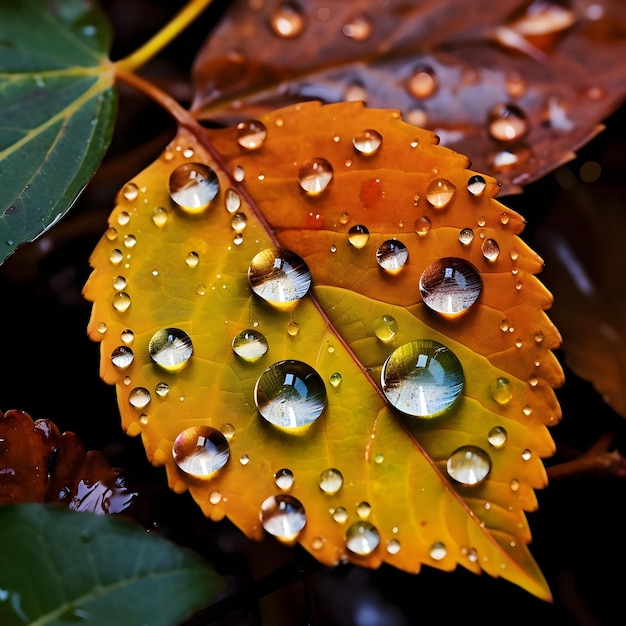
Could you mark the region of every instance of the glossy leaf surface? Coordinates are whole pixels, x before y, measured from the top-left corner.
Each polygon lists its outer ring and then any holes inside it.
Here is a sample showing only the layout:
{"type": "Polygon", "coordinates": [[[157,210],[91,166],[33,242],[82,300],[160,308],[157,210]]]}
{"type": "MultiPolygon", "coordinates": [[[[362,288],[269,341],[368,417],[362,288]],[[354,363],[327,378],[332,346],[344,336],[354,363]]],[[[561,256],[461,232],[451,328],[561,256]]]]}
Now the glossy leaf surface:
{"type": "Polygon", "coordinates": [[[503,185],[503,195],[519,191],[521,186],[535,181],[567,160],[600,130],[599,124],[620,105],[626,92],[626,75],[624,68],[626,11],[623,2],[590,3],[584,0],[570,2],[505,0],[500,2],[451,0],[410,3],[394,0],[382,4],[374,0],[342,0],[330,4],[321,0],[252,3],[242,0],[234,1],[199,53],[194,68],[196,95],[194,107],[199,117],[234,122],[246,117],[256,117],[281,105],[311,99],[324,101],[361,100],[374,107],[399,108],[407,121],[432,130],[440,136],[442,144],[468,155],[475,169],[495,175],[503,185]]]}
{"type": "Polygon", "coordinates": [[[0,212],[0,263],[19,245],[32,240],[63,216],[95,172],[109,144],[115,116],[116,101],[112,76],[106,69],[109,40],[108,24],[91,2],[72,0],[54,4],[43,0],[26,0],[22,2],[3,2],[0,8],[0,41],[2,59],[0,69],[0,193],[2,198],[0,212]]]}
{"type": "MultiPolygon", "coordinates": [[[[92,256],[93,271],[84,292],[94,304],[88,334],[101,344],[101,376],[116,387],[124,427],[130,435],[141,434],[150,461],[166,467],[170,486],[177,491],[189,490],[206,515],[217,520],[227,516],[251,538],[278,533],[287,544],[297,540],[326,565],[346,560],[373,568],[385,562],[414,573],[424,564],[450,571],[458,565],[506,578],[545,599],[550,593],[525,544],[531,540],[525,513],[537,507],[533,490],[547,484],[541,458],[554,453],[548,429],[561,415],[552,387],[562,383],[562,370],[551,351],[561,339],[544,312],[552,298],[535,276],[542,262],[518,237],[524,221],[495,200],[497,181],[469,171],[467,158],[437,145],[433,134],[404,123],[396,112],[368,109],[357,103],[323,106],[313,102],[277,111],[246,127],[212,131],[182,131],[161,157],[121,189],[108,229],[92,256]],[[448,359],[435,373],[434,395],[443,402],[433,409],[424,395],[428,418],[411,416],[421,412],[409,393],[408,407],[386,397],[380,370],[393,352],[421,340],[441,344],[448,359]],[[473,269],[481,284],[475,302],[453,316],[439,314],[424,304],[418,286],[424,270],[447,260],[473,269]],[[297,254],[306,265],[294,285],[271,272],[285,266],[266,251],[284,250],[283,260],[298,268],[297,254]],[[469,462],[469,476],[456,474],[459,453],[469,462]],[[191,208],[204,192],[216,197],[203,208],[191,208]],[[403,258],[402,248],[409,259],[398,272],[382,269],[403,258]],[[313,283],[308,293],[298,298],[297,291],[307,280],[307,266],[313,283]],[[174,203],[167,186],[190,194],[174,203]],[[114,364],[121,350],[133,358],[114,364]]],[[[416,368],[427,358],[416,355],[416,368]]]]}
{"type": "Polygon", "coordinates": [[[141,623],[171,626],[206,604],[221,584],[217,574],[198,557],[120,518],[81,513],[57,507],[38,504],[0,506],[0,620],[3,626],[18,626],[26,623],[56,625],[79,622],[91,626],[115,623],[121,626],[135,626],[141,623]]]}

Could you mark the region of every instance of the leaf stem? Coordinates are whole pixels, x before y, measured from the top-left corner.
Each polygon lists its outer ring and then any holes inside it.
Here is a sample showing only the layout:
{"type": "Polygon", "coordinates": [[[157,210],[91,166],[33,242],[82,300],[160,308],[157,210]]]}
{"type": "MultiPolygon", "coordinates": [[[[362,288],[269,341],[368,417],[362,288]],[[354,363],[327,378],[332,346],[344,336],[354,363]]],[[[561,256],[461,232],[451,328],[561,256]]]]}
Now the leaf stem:
{"type": "Polygon", "coordinates": [[[127,56],[114,63],[119,70],[126,72],[131,72],[143,66],[155,56],[164,48],[186,28],[211,4],[212,0],[190,0],[172,20],[142,46],[127,56]]]}

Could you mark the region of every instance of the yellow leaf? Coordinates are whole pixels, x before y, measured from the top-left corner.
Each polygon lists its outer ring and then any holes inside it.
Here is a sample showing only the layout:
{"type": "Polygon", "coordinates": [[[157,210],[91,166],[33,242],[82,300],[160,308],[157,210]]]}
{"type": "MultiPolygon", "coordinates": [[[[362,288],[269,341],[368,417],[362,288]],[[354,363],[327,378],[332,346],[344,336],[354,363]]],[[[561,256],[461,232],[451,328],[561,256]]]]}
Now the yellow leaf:
{"type": "Polygon", "coordinates": [[[325,106],[309,103],[274,112],[250,124],[224,130],[183,129],[158,160],[130,181],[118,196],[108,230],[92,255],[93,272],[84,290],[94,304],[88,334],[102,345],[101,376],[116,387],[124,429],[131,435],[141,434],[150,461],[166,467],[170,487],[178,493],[188,489],[205,514],[216,521],[227,516],[249,537],[259,539],[269,532],[288,544],[297,541],[326,565],[347,561],[373,568],[384,562],[413,573],[425,565],[451,571],[457,566],[505,578],[544,599],[551,597],[547,585],[527,546],[531,538],[525,514],[537,507],[534,491],[547,483],[541,458],[554,453],[548,428],[561,418],[553,387],[562,383],[562,371],[552,351],[561,337],[544,313],[552,298],[534,275],[543,263],[518,237],[523,219],[496,201],[497,181],[468,170],[467,158],[436,145],[435,135],[404,123],[396,112],[368,109],[358,102],[325,106]]]}

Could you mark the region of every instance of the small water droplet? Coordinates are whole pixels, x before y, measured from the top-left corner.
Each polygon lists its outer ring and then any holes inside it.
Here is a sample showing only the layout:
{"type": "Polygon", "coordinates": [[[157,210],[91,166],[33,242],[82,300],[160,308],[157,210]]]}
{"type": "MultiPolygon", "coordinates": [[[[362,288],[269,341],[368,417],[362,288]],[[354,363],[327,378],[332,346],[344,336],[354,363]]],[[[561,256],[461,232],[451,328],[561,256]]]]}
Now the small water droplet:
{"type": "Polygon", "coordinates": [[[498,405],[505,406],[510,402],[513,396],[512,387],[508,378],[502,377],[497,377],[490,387],[490,392],[493,399],[498,405]]]}
{"type": "Polygon", "coordinates": [[[326,495],[335,495],[343,487],[343,476],[341,472],[334,468],[329,468],[321,472],[319,482],[319,487],[326,495]]]}
{"type": "Polygon", "coordinates": [[[262,373],[256,383],[254,391],[254,399],[261,416],[275,426],[287,429],[296,429],[307,426],[319,418],[326,406],[327,396],[323,381],[317,372],[309,365],[303,362],[295,360],[284,360],[273,364],[262,373]]]}
{"type": "Polygon", "coordinates": [[[220,492],[216,490],[214,490],[209,493],[209,500],[210,504],[216,505],[220,503],[222,499],[222,496],[220,492]]]}
{"type": "Polygon", "coordinates": [[[463,228],[459,233],[459,241],[464,245],[469,245],[473,240],[474,236],[474,232],[472,228],[463,228]]]}
{"type": "MultiPolygon", "coordinates": [[[[428,113],[422,106],[417,106],[409,109],[406,114],[406,119],[407,123],[420,128],[424,128],[427,126],[429,118],[428,113]]],[[[418,141],[416,140],[411,142],[411,147],[417,147],[418,141]]]]}
{"type": "Polygon", "coordinates": [[[332,387],[336,388],[340,385],[342,381],[342,377],[341,373],[337,372],[335,372],[330,375],[329,380],[330,383],[332,387]]]}
{"type": "Polygon", "coordinates": [[[323,192],[328,186],[332,180],[334,172],[331,164],[325,158],[315,158],[305,162],[300,168],[298,174],[298,180],[301,188],[310,195],[317,195],[323,192]]]}
{"type": "Polygon", "coordinates": [[[440,178],[439,179],[435,179],[428,184],[426,191],[426,198],[433,207],[437,209],[445,208],[451,201],[455,193],[456,189],[455,185],[446,179],[440,178]]]}
{"type": "Polygon", "coordinates": [[[408,261],[408,251],[405,244],[397,240],[392,239],[384,241],[380,244],[376,252],[376,259],[380,268],[391,274],[396,274],[402,270],[408,261]]]}
{"type": "Polygon", "coordinates": [[[143,413],[142,413],[139,418],[139,422],[144,426],[148,425],[149,421],[149,417],[147,414],[143,413]]]}
{"type": "MultiPolygon", "coordinates": [[[[241,233],[236,233],[233,237],[233,244],[237,246],[241,245],[243,243],[244,239],[243,234],[241,233]]],[[[223,288],[226,288],[226,285],[223,285],[223,288]]]]}
{"type": "Polygon", "coordinates": [[[397,539],[393,538],[388,541],[386,547],[388,553],[394,555],[398,553],[400,551],[401,547],[400,541],[397,539]]]}
{"type": "Polygon", "coordinates": [[[172,450],[174,459],[179,468],[187,474],[200,478],[208,478],[224,467],[230,458],[230,450],[229,445],[224,436],[219,430],[209,426],[194,426],[184,430],[176,437],[172,450]]]}
{"type": "Polygon", "coordinates": [[[241,200],[240,196],[236,191],[232,189],[228,189],[225,194],[225,204],[226,208],[229,213],[236,213],[239,209],[241,205],[241,200]]]}
{"type": "Polygon", "coordinates": [[[196,268],[199,263],[199,255],[196,251],[192,251],[190,252],[189,252],[185,260],[186,265],[191,268],[196,268]]]}
{"type": "Polygon", "coordinates": [[[124,292],[119,292],[114,295],[113,300],[113,307],[119,312],[124,312],[128,310],[131,304],[131,299],[128,293],[124,292]]]}
{"type": "Polygon", "coordinates": [[[374,327],[374,331],[377,338],[384,343],[388,343],[394,339],[398,330],[398,324],[396,319],[390,315],[383,315],[376,320],[374,327]]]}
{"type": "Polygon", "coordinates": [[[371,514],[372,508],[370,503],[363,501],[358,504],[356,508],[357,515],[362,519],[367,519],[371,514]]]}
{"type": "Polygon", "coordinates": [[[96,328],[97,332],[101,334],[105,334],[107,331],[107,324],[103,322],[101,322],[97,324],[96,328]]]}
{"type": "Polygon", "coordinates": [[[134,332],[130,329],[124,329],[120,335],[121,339],[124,343],[131,344],[134,340],[134,332]]]}
{"type": "Polygon", "coordinates": [[[467,186],[469,193],[474,196],[480,196],[484,191],[486,187],[486,182],[483,176],[477,175],[469,177],[467,186]]]}
{"type": "Polygon", "coordinates": [[[154,208],[152,219],[154,224],[158,227],[163,227],[167,223],[169,216],[168,210],[163,207],[159,206],[154,208]]]}
{"type": "Polygon", "coordinates": [[[406,82],[406,89],[410,96],[420,100],[429,98],[434,95],[438,88],[438,81],[434,71],[431,67],[425,66],[421,66],[416,68],[406,82]]]}
{"type": "Polygon", "coordinates": [[[414,227],[415,231],[418,235],[422,237],[426,235],[430,230],[432,226],[432,223],[429,217],[424,214],[416,219],[414,227]]]}
{"type": "Polygon", "coordinates": [[[294,2],[282,2],[271,15],[269,22],[271,29],[278,37],[288,39],[298,37],[304,30],[306,26],[306,17],[301,7],[294,2]]]}
{"type": "Polygon", "coordinates": [[[139,194],[139,190],[136,184],[131,181],[124,186],[122,190],[122,194],[125,199],[129,201],[133,201],[137,198],[139,194]]]}
{"type": "Polygon", "coordinates": [[[520,483],[519,480],[515,479],[512,479],[510,483],[510,487],[511,491],[516,492],[518,491],[520,487],[520,483]]]}
{"type": "Polygon", "coordinates": [[[344,35],[349,38],[359,42],[367,40],[371,35],[373,31],[372,23],[369,17],[363,13],[352,18],[351,21],[345,24],[342,29],[344,35]]]}
{"type": "Polygon", "coordinates": [[[126,288],[127,284],[126,278],[123,276],[116,276],[113,280],[113,286],[115,290],[120,291],[124,290],[126,288]]]}
{"type": "Polygon", "coordinates": [[[444,543],[438,541],[433,543],[430,548],[429,553],[430,557],[435,561],[439,561],[443,559],[447,556],[447,549],[444,543]]]}
{"type": "Polygon", "coordinates": [[[370,235],[369,231],[365,226],[361,225],[355,225],[349,229],[348,234],[348,240],[351,245],[356,248],[359,249],[363,248],[369,240],[370,235]]]}
{"type": "Polygon", "coordinates": [[[346,532],[346,548],[352,553],[363,556],[371,554],[378,546],[380,542],[380,535],[376,527],[371,523],[364,521],[359,521],[350,525],[346,532]]]}
{"type": "Polygon", "coordinates": [[[136,236],[132,234],[129,234],[125,235],[123,240],[124,246],[128,248],[132,248],[136,245],[137,241],[136,236]]]}
{"type": "Polygon", "coordinates": [[[445,316],[456,317],[466,312],[478,299],[482,290],[482,279],[476,268],[463,258],[447,257],[433,262],[425,269],[420,278],[419,289],[424,302],[430,309],[445,316]]]}
{"type": "Polygon", "coordinates": [[[381,372],[381,382],[383,391],[391,405],[403,413],[417,417],[436,417],[451,407],[461,393],[464,385],[463,369],[458,359],[451,350],[436,341],[425,339],[410,342],[399,347],[386,359],[381,372]]]}
{"type": "Polygon", "coordinates": [[[282,541],[289,542],[293,541],[306,525],[306,515],[305,510],[301,502],[292,496],[285,494],[279,494],[268,498],[261,504],[260,520],[265,530],[272,535],[282,541]]]}
{"type": "Polygon", "coordinates": [[[248,454],[242,454],[240,457],[240,464],[243,466],[249,465],[248,464],[250,460],[250,459],[248,454]]]}
{"type": "Polygon", "coordinates": [[[446,469],[449,476],[457,482],[463,485],[470,486],[474,486],[484,481],[491,469],[491,460],[488,454],[480,448],[475,446],[462,446],[452,453],[447,462],[446,469]]]}
{"type": "Polygon", "coordinates": [[[339,220],[340,224],[345,225],[349,220],[349,215],[347,212],[343,212],[340,216],[339,220]]]}
{"type": "Polygon", "coordinates": [[[134,359],[134,353],[130,347],[121,345],[114,349],[111,355],[112,364],[121,369],[125,369],[131,365],[134,359]]]}
{"type": "Polygon", "coordinates": [[[359,132],[353,137],[353,145],[357,152],[366,156],[370,156],[376,153],[382,144],[382,135],[377,131],[373,129],[367,129],[359,132]]]}
{"type": "Polygon", "coordinates": [[[374,457],[374,463],[378,464],[379,465],[383,463],[384,461],[384,455],[381,453],[375,453],[373,459],[374,457]]]}
{"type": "Polygon", "coordinates": [[[242,182],[245,178],[245,171],[242,166],[238,165],[234,167],[233,172],[233,177],[236,182],[242,182]]]}
{"type": "Polygon", "coordinates": [[[128,224],[130,221],[130,214],[126,211],[122,211],[118,214],[117,219],[117,221],[120,226],[124,226],[128,224]]]}
{"type": "Polygon", "coordinates": [[[162,381],[158,383],[157,383],[155,387],[155,392],[160,398],[164,398],[168,396],[170,389],[168,383],[162,381]]]}
{"type": "Polygon", "coordinates": [[[510,142],[519,140],[529,131],[529,122],[524,112],[517,106],[513,104],[498,104],[490,112],[488,118],[488,131],[491,137],[496,140],[502,142],[510,142]]]}
{"type": "Polygon", "coordinates": [[[286,468],[282,468],[274,474],[274,480],[277,487],[284,491],[289,490],[293,486],[294,482],[294,476],[291,470],[286,468]]]}
{"type": "Polygon", "coordinates": [[[500,222],[502,225],[506,225],[510,222],[510,217],[508,213],[506,212],[502,212],[499,217],[500,222]]]}
{"type": "Polygon", "coordinates": [[[241,121],[237,126],[237,141],[239,145],[247,150],[256,150],[260,148],[267,136],[267,130],[264,124],[257,120],[241,121]]]}
{"type": "Polygon", "coordinates": [[[505,444],[507,440],[508,434],[505,428],[501,426],[495,426],[491,428],[488,434],[487,439],[490,445],[491,445],[495,448],[502,448],[505,444]]]}
{"type": "Polygon", "coordinates": [[[532,457],[532,451],[528,449],[524,449],[521,454],[521,458],[525,461],[527,461],[531,459],[532,457]]]}
{"type": "Polygon", "coordinates": [[[129,403],[134,407],[139,409],[143,408],[148,405],[151,400],[151,394],[146,388],[142,387],[136,387],[130,391],[129,396],[129,403]]]}
{"type": "Polygon", "coordinates": [[[349,517],[347,509],[344,507],[340,506],[330,510],[331,516],[334,522],[342,524],[345,523],[349,517]]]}
{"type": "Polygon", "coordinates": [[[193,346],[190,336],[182,330],[177,328],[165,328],[156,332],[150,340],[148,348],[151,359],[167,371],[178,371],[184,367],[191,357],[193,352],[193,346]]]}
{"type": "Polygon", "coordinates": [[[500,250],[498,243],[492,238],[488,238],[483,241],[481,246],[481,250],[484,258],[491,262],[495,262],[499,256],[500,250]]]}
{"type": "Polygon", "coordinates": [[[220,428],[220,430],[226,439],[227,441],[231,441],[235,434],[236,430],[235,426],[230,423],[224,423],[220,428]]]}
{"type": "Polygon", "coordinates": [[[215,172],[208,166],[198,163],[186,163],[175,168],[170,176],[168,186],[170,198],[187,213],[196,214],[206,210],[219,191],[219,181],[215,172]]]}
{"type": "Polygon", "coordinates": [[[118,238],[118,233],[117,229],[113,227],[109,227],[105,232],[105,236],[108,241],[114,241],[118,238]]]}
{"type": "Polygon", "coordinates": [[[241,212],[236,212],[233,216],[231,223],[231,228],[240,234],[246,227],[247,223],[247,218],[246,214],[241,212]]]}
{"type": "Polygon", "coordinates": [[[252,329],[246,329],[237,334],[233,339],[232,344],[232,348],[235,353],[245,361],[252,363],[257,361],[268,352],[268,343],[264,335],[259,331],[252,329]]]}
{"type": "Polygon", "coordinates": [[[529,416],[532,414],[532,407],[529,405],[527,405],[523,407],[522,411],[524,415],[528,417],[529,416]]]}
{"type": "Polygon", "coordinates": [[[294,321],[290,321],[287,326],[287,333],[292,337],[296,337],[299,333],[300,329],[300,325],[296,322],[294,321]]]}
{"type": "Polygon", "coordinates": [[[206,295],[207,291],[207,290],[206,286],[202,283],[198,283],[196,286],[195,292],[198,296],[202,296],[206,295]]]}
{"type": "Polygon", "coordinates": [[[325,540],[320,537],[314,537],[311,541],[311,548],[314,550],[319,550],[324,546],[325,540]]]}
{"type": "Polygon", "coordinates": [[[122,252],[118,249],[117,248],[112,250],[109,256],[109,260],[113,265],[117,265],[122,261],[124,257],[122,252]]]}

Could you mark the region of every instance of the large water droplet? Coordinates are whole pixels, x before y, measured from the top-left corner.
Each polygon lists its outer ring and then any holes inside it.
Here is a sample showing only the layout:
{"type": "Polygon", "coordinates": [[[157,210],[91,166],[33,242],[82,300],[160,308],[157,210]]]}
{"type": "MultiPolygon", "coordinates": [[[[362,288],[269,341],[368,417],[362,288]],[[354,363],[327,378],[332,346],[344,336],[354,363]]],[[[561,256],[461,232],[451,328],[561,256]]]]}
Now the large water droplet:
{"type": "Polygon", "coordinates": [[[219,191],[219,183],[216,173],[208,166],[198,163],[186,163],[177,167],[170,175],[168,187],[171,199],[184,211],[193,214],[200,213],[206,210],[219,191]]]}
{"type": "Polygon", "coordinates": [[[200,478],[209,477],[225,466],[229,459],[230,453],[229,445],[223,434],[218,430],[209,426],[194,426],[184,430],[176,438],[172,450],[174,459],[179,468],[187,474],[200,478]]]}
{"type": "Polygon", "coordinates": [[[417,417],[435,417],[449,409],[461,393],[464,385],[464,376],[461,364],[456,356],[445,346],[433,340],[424,339],[410,342],[399,347],[389,356],[383,365],[381,375],[382,389],[391,405],[403,413],[417,417]]]}
{"type": "Polygon", "coordinates": [[[241,121],[237,126],[237,141],[239,145],[247,150],[255,150],[261,147],[267,136],[267,130],[264,124],[257,120],[241,121]]]}
{"type": "Polygon", "coordinates": [[[491,460],[488,454],[480,448],[475,446],[462,446],[452,453],[447,462],[446,469],[450,477],[460,484],[468,486],[474,486],[482,482],[487,476],[491,469],[491,460]]]}
{"type": "Polygon", "coordinates": [[[398,324],[396,319],[390,315],[383,315],[376,320],[374,328],[374,332],[378,339],[384,343],[388,343],[394,339],[398,330],[398,324]]]}
{"type": "Polygon", "coordinates": [[[427,66],[416,68],[406,82],[406,87],[408,94],[417,99],[424,99],[429,98],[434,95],[438,88],[438,81],[433,69],[427,66]]]}
{"type": "Polygon", "coordinates": [[[391,274],[396,274],[402,270],[408,261],[408,251],[405,244],[400,241],[392,239],[382,242],[379,246],[376,252],[376,259],[380,268],[391,274]]]}
{"type": "Polygon", "coordinates": [[[241,358],[246,361],[252,363],[264,356],[268,350],[268,343],[264,335],[259,331],[252,329],[246,329],[237,334],[233,339],[232,344],[233,351],[241,358]]]}
{"type": "Polygon", "coordinates": [[[178,371],[184,367],[191,357],[193,352],[193,347],[191,339],[187,333],[180,329],[176,328],[165,328],[156,332],[150,340],[148,348],[151,359],[163,368],[169,371],[178,371]]]}
{"type": "Polygon", "coordinates": [[[495,426],[489,430],[488,437],[487,437],[489,444],[496,448],[501,448],[506,443],[508,434],[505,428],[500,426],[495,426]]]}
{"type": "Polygon", "coordinates": [[[134,358],[134,353],[130,347],[121,345],[114,349],[111,355],[111,360],[113,364],[117,367],[121,369],[125,369],[133,362],[134,358]]]}
{"type": "Polygon", "coordinates": [[[378,546],[380,542],[380,535],[376,527],[368,521],[359,521],[350,525],[346,532],[346,546],[349,551],[355,554],[364,556],[372,553],[378,546]]]}
{"type": "Polygon", "coordinates": [[[300,168],[298,174],[298,180],[301,188],[310,195],[318,195],[326,189],[332,180],[334,172],[331,164],[325,158],[315,158],[305,162],[300,168]]]}
{"type": "Polygon", "coordinates": [[[425,304],[432,310],[445,316],[456,317],[466,311],[476,302],[482,291],[482,280],[477,270],[465,259],[453,257],[447,257],[433,262],[425,269],[420,278],[419,285],[420,293],[425,304]]]}
{"type": "Polygon", "coordinates": [[[262,417],[275,426],[287,429],[297,429],[308,425],[318,419],[326,406],[327,398],[325,386],[319,374],[309,365],[303,362],[295,360],[286,360],[275,363],[264,371],[257,381],[254,391],[255,402],[262,417]]]}
{"type": "Polygon", "coordinates": [[[369,240],[370,235],[369,231],[365,226],[361,225],[355,225],[349,229],[348,234],[348,240],[351,245],[356,248],[359,249],[363,248],[369,240]]]}
{"type": "Polygon", "coordinates": [[[378,131],[371,129],[367,129],[359,132],[353,137],[353,144],[355,149],[360,153],[367,156],[375,154],[382,144],[382,136],[378,131]]]}
{"type": "Polygon", "coordinates": [[[456,189],[455,185],[446,179],[441,178],[435,179],[428,184],[426,191],[426,197],[428,201],[434,208],[439,209],[446,207],[452,199],[455,193],[456,189]]]}
{"type": "Polygon", "coordinates": [[[300,6],[294,2],[282,2],[271,15],[269,23],[272,30],[278,37],[287,39],[298,37],[304,30],[306,26],[306,18],[304,13],[300,6]]]}
{"type": "Polygon", "coordinates": [[[260,520],[265,530],[272,535],[282,541],[289,542],[293,541],[306,525],[306,515],[305,510],[301,502],[292,496],[285,494],[279,494],[268,498],[261,504],[260,520]]]}
{"type": "Polygon", "coordinates": [[[529,123],[525,114],[518,106],[511,104],[498,104],[490,111],[488,119],[488,131],[492,138],[498,141],[505,142],[510,142],[518,140],[524,136],[529,130],[529,123]]]}
{"type": "Polygon", "coordinates": [[[248,272],[249,283],[254,293],[267,302],[278,308],[292,308],[302,298],[306,295],[311,285],[311,276],[308,266],[302,258],[289,250],[271,248],[259,252],[251,261],[248,272]]]}
{"type": "Polygon", "coordinates": [[[320,473],[319,487],[326,495],[335,495],[340,490],[343,485],[343,477],[341,472],[334,468],[328,468],[320,473]]]}

